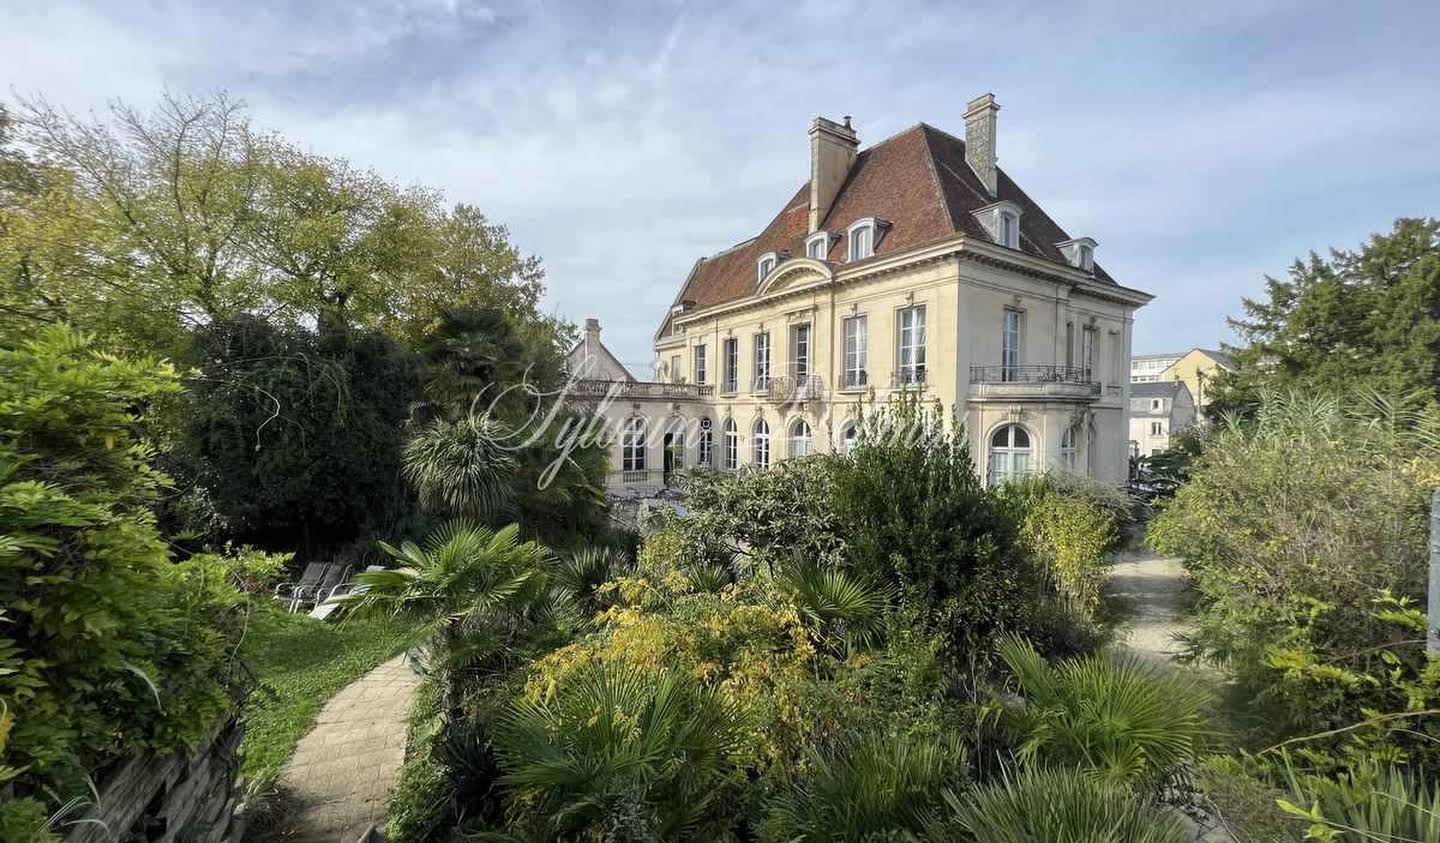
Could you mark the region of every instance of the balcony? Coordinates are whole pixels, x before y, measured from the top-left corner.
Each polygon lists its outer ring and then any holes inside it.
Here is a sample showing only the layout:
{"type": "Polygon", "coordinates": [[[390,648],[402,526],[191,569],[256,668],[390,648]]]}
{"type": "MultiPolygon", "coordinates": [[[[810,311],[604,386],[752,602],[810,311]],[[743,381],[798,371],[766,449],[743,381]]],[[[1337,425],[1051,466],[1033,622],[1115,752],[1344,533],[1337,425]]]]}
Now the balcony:
{"type": "Polygon", "coordinates": [[[907,367],[891,373],[890,384],[891,389],[923,389],[926,384],[927,371],[924,365],[918,365],[914,367],[907,367]]]}
{"type": "Polygon", "coordinates": [[[612,394],[618,399],[696,400],[714,394],[714,386],[697,384],[658,382],[593,380],[582,380],[574,383],[571,392],[572,397],[584,399],[600,399],[612,394]]]}
{"type": "Polygon", "coordinates": [[[1101,395],[1101,385],[1092,379],[1090,372],[1084,368],[1051,365],[1033,366],[1000,366],[973,366],[970,370],[970,399],[975,400],[1030,400],[1093,401],[1101,395]]]}
{"type": "Polygon", "coordinates": [[[841,381],[839,387],[840,391],[848,391],[863,390],[869,386],[869,379],[868,372],[864,369],[842,372],[841,381]]]}
{"type": "Polygon", "coordinates": [[[767,397],[772,402],[788,403],[821,400],[824,396],[824,382],[821,376],[814,374],[787,374],[769,378],[767,397]]]}

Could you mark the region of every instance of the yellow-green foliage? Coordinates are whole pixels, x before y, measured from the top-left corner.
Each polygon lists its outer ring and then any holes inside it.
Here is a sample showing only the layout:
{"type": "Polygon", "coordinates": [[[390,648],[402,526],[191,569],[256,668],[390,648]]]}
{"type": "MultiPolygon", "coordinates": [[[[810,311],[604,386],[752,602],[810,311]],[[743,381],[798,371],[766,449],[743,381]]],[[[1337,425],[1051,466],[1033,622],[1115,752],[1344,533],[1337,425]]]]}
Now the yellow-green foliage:
{"type": "Polygon", "coordinates": [[[1022,534],[1026,543],[1046,564],[1054,579],[1057,589],[1084,618],[1090,616],[1097,608],[1107,574],[1106,553],[1116,540],[1115,520],[1111,514],[1082,498],[1067,497],[1047,491],[1030,503],[1023,522],[1022,534]]]}
{"type": "Polygon", "coordinates": [[[657,674],[668,668],[681,670],[710,687],[745,712],[746,723],[736,750],[736,764],[763,769],[797,755],[814,716],[805,702],[817,653],[795,608],[769,599],[752,586],[731,586],[718,593],[688,593],[683,575],[672,572],[661,582],[642,577],[623,579],[616,584],[625,601],[598,616],[598,631],[533,663],[525,692],[533,698],[547,697],[584,667],[596,663],[625,665],[657,674]],[[654,608],[662,596],[666,610],[654,608]]]}

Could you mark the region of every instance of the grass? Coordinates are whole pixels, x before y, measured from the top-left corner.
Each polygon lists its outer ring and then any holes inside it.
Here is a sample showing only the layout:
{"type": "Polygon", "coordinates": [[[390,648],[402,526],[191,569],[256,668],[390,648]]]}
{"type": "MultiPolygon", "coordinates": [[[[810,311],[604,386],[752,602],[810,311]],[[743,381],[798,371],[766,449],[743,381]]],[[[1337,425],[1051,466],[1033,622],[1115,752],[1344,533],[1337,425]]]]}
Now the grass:
{"type": "Polygon", "coordinates": [[[243,775],[251,783],[273,781],[325,703],[342,688],[411,644],[411,630],[384,618],[331,622],[319,621],[302,614],[287,613],[272,601],[257,599],[240,652],[258,680],[244,706],[246,729],[243,745],[243,775]]]}

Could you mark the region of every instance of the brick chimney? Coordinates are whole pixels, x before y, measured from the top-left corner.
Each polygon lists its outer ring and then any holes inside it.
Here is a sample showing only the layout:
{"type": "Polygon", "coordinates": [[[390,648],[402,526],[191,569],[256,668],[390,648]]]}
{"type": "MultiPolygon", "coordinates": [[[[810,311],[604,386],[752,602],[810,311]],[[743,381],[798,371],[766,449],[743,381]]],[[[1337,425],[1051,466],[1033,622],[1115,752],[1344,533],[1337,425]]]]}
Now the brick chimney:
{"type": "Polygon", "coordinates": [[[858,136],[850,124],[850,116],[845,116],[843,125],[817,115],[809,131],[811,154],[810,200],[808,234],[818,230],[856,158],[858,150],[858,136]]]}
{"type": "Polygon", "coordinates": [[[996,115],[1000,107],[995,102],[993,93],[987,93],[970,101],[965,116],[965,134],[966,162],[992,196],[997,196],[996,135],[996,115]]]}

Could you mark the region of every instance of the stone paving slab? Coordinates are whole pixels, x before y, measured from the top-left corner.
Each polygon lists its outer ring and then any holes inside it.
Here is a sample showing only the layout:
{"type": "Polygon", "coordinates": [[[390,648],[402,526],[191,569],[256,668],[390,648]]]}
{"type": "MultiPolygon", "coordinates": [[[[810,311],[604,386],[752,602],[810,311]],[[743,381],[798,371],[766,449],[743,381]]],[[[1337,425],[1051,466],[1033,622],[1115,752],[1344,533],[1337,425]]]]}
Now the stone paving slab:
{"type": "Polygon", "coordinates": [[[355,843],[372,824],[383,825],[386,800],[404,758],[404,739],[411,698],[419,680],[402,655],[382,664],[335,695],[321,710],[311,731],[301,739],[281,778],[296,802],[289,839],[301,843],[355,843]]]}

